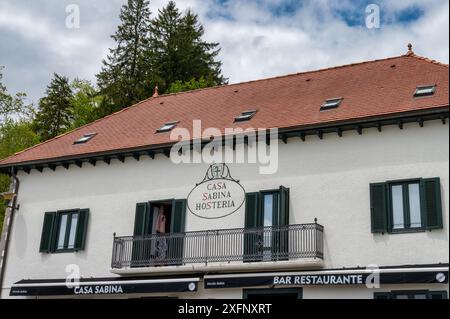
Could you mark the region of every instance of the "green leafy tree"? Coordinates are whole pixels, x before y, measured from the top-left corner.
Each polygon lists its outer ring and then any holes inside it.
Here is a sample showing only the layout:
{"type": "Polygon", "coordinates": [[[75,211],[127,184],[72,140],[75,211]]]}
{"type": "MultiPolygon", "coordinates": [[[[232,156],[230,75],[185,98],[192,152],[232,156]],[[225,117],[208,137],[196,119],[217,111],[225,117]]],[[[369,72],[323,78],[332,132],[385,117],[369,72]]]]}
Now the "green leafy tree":
{"type": "Polygon", "coordinates": [[[194,79],[204,79],[208,86],[219,85],[228,82],[221,74],[221,62],[215,60],[220,51],[218,43],[209,43],[203,40],[204,32],[204,27],[199,23],[198,16],[189,10],[182,14],[176,6],[175,1],[170,1],[167,6],[160,10],[157,17],[153,19],[151,25],[149,47],[148,54],[153,73],[153,80],[157,81],[161,92],[169,91],[174,83],[187,83],[194,79]]]}
{"type": "Polygon", "coordinates": [[[71,103],[73,110],[73,118],[71,128],[74,129],[83,126],[92,122],[96,120],[101,116],[101,112],[100,107],[103,101],[103,98],[92,85],[89,81],[76,79],[71,83],[71,87],[73,92],[73,97],[71,103]]]}
{"type": "Polygon", "coordinates": [[[149,1],[145,0],[128,0],[126,4],[122,7],[120,14],[120,19],[121,23],[112,38],[116,43],[116,47],[111,50],[103,64],[101,72],[97,75],[97,79],[101,94],[105,96],[102,105],[104,116],[125,107],[129,106],[148,97],[151,93],[151,85],[146,80],[149,75],[149,65],[145,53],[148,43],[150,24],[150,14],[149,1]]]}
{"type": "Polygon", "coordinates": [[[37,134],[33,131],[31,123],[24,121],[18,122],[10,122],[6,124],[1,126],[0,131],[0,159],[4,158],[39,143],[39,138],[37,134]]]}
{"type": "Polygon", "coordinates": [[[59,75],[55,73],[53,78],[46,91],[46,96],[40,99],[38,112],[36,113],[35,126],[36,131],[43,141],[57,136],[65,132],[72,127],[73,109],[71,104],[73,97],[73,93],[68,78],[59,75]]]}
{"type": "Polygon", "coordinates": [[[167,91],[167,93],[175,93],[188,91],[206,88],[211,86],[209,82],[203,77],[201,77],[198,81],[194,78],[187,82],[177,81],[171,84],[171,85],[167,91]]]}
{"type": "Polygon", "coordinates": [[[18,93],[14,95],[10,95],[7,89],[2,83],[3,76],[2,71],[4,67],[0,66],[0,125],[7,123],[12,120],[18,120],[30,117],[33,113],[32,105],[26,105],[25,103],[26,93],[18,93]]]}

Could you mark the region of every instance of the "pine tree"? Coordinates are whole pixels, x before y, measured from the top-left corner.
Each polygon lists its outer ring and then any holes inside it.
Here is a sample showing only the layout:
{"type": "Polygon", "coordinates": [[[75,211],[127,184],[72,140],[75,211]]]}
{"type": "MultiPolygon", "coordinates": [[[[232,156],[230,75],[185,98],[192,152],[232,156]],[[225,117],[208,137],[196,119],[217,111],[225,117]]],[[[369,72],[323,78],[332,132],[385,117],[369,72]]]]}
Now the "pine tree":
{"type": "Polygon", "coordinates": [[[46,96],[40,99],[38,112],[36,113],[35,126],[36,131],[42,140],[47,140],[67,131],[71,127],[72,111],[72,107],[71,103],[73,96],[72,90],[69,83],[69,78],[61,76],[55,73],[53,78],[46,91],[46,96]]]}
{"type": "Polygon", "coordinates": [[[183,44],[183,52],[185,52],[183,67],[186,67],[185,74],[187,78],[194,78],[198,80],[203,77],[205,79],[209,82],[210,86],[224,84],[228,81],[222,76],[221,71],[222,63],[216,59],[220,52],[219,43],[209,43],[202,40],[205,32],[203,27],[199,22],[198,15],[193,13],[191,10],[188,10],[181,21],[181,33],[180,37],[183,44]]]}
{"type": "Polygon", "coordinates": [[[102,106],[105,115],[121,109],[148,97],[152,93],[151,83],[147,83],[146,80],[149,76],[149,68],[145,55],[145,51],[148,46],[148,36],[150,25],[150,14],[149,1],[145,0],[128,0],[127,4],[122,7],[120,14],[120,19],[121,23],[112,38],[117,44],[116,48],[111,49],[107,59],[103,61],[103,66],[101,71],[97,76],[98,84],[101,94],[106,97],[102,106]]]}
{"type": "Polygon", "coordinates": [[[188,82],[193,79],[198,80],[202,78],[206,80],[209,86],[224,84],[226,81],[221,74],[221,62],[215,60],[220,51],[218,43],[208,43],[203,40],[204,30],[203,26],[199,23],[198,16],[189,10],[183,14],[179,11],[174,1],[170,1],[167,6],[158,12],[158,16],[151,22],[149,49],[147,53],[152,67],[153,75],[152,81],[157,81],[160,91],[164,92],[170,88],[173,83],[180,82],[188,82]]]}

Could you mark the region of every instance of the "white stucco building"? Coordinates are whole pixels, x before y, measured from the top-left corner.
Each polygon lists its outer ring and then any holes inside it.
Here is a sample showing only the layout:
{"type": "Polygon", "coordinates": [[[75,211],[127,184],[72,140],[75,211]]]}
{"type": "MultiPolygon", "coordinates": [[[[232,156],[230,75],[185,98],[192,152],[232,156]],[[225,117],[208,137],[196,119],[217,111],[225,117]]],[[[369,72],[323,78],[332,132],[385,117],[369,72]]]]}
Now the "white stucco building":
{"type": "MultiPolygon", "coordinates": [[[[178,94],[157,96],[115,114],[0,161],[0,170],[13,176],[11,191],[15,193],[2,235],[1,298],[59,298],[66,297],[93,298],[242,298],[255,299],[269,297],[317,299],[328,298],[448,298],[449,224],[449,189],[448,66],[409,53],[403,56],[270,79],[178,94]],[[278,129],[276,137],[258,145],[271,145],[277,169],[271,174],[261,174],[260,163],[173,163],[178,152],[170,152],[175,141],[169,138],[176,128],[186,128],[197,142],[201,136],[195,133],[194,120],[200,120],[203,128],[218,128],[223,135],[226,128],[278,129]],[[81,277],[78,287],[67,286],[66,279],[73,279],[79,270],[81,277]]],[[[251,137],[224,146],[236,156],[247,154],[257,146],[251,137]]]]}

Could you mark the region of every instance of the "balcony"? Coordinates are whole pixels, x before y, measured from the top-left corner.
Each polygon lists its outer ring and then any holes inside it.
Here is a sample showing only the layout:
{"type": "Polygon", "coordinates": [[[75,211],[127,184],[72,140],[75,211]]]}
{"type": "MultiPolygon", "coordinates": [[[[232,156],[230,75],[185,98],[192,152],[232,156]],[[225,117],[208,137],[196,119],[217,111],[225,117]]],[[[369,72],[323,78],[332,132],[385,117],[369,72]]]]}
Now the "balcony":
{"type": "Polygon", "coordinates": [[[210,271],[214,269],[223,270],[227,268],[237,270],[241,268],[249,269],[256,265],[260,268],[270,265],[300,266],[303,262],[306,265],[321,263],[323,259],[323,237],[324,227],[316,223],[249,229],[228,229],[191,232],[176,234],[153,235],[134,237],[114,237],[111,268],[113,273],[124,274],[131,273],[183,271],[201,270],[210,271]]]}

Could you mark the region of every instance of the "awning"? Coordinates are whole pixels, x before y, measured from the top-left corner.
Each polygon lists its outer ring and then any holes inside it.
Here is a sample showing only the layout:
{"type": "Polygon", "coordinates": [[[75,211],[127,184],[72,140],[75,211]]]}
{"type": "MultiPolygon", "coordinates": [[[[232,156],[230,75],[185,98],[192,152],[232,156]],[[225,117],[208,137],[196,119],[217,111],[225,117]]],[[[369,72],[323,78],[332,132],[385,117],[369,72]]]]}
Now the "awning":
{"type": "Polygon", "coordinates": [[[208,275],[204,277],[204,289],[235,288],[265,286],[281,287],[286,286],[323,286],[364,285],[372,283],[378,278],[381,285],[386,284],[448,284],[449,267],[441,265],[434,267],[412,267],[398,267],[374,269],[349,269],[296,272],[258,273],[235,274],[221,275],[208,275]]]}
{"type": "Polygon", "coordinates": [[[180,278],[160,279],[136,278],[132,279],[126,278],[94,278],[90,279],[82,279],[77,283],[71,282],[67,282],[63,279],[55,280],[22,280],[12,285],[10,292],[10,296],[56,296],[79,295],[116,295],[125,294],[148,293],[188,292],[193,292],[197,291],[198,287],[199,278],[180,278]]]}

